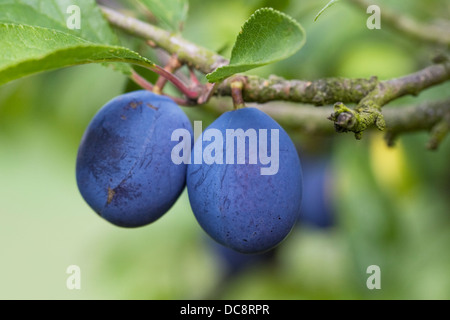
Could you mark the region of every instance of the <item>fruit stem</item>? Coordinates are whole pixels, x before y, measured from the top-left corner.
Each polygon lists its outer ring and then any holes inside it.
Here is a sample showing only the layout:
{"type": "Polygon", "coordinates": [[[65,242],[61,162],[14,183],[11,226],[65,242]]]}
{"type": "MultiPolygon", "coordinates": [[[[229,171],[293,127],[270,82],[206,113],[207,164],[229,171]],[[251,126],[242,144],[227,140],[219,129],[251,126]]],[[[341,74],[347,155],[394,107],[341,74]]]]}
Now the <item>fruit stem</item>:
{"type": "Polygon", "coordinates": [[[242,78],[241,77],[237,77],[231,81],[231,93],[234,106],[234,110],[240,109],[245,107],[245,103],[244,101],[242,92],[244,87],[244,82],[242,78]]]}
{"type": "MultiPolygon", "coordinates": [[[[156,65],[151,66],[149,69],[155,72],[159,75],[166,78],[169,81],[183,93],[187,98],[195,100],[199,97],[199,92],[194,90],[189,89],[182,81],[173,74],[160,66],[156,65]]],[[[155,92],[155,90],[152,91],[155,92]]]]}
{"type": "MultiPolygon", "coordinates": [[[[176,54],[173,54],[164,68],[166,71],[172,74],[178,69],[182,66],[176,54]]],[[[166,84],[168,80],[165,76],[160,76],[155,84],[153,91],[154,93],[161,94],[163,90],[163,89],[166,84]]]]}
{"type": "MultiPolygon", "coordinates": [[[[137,73],[136,71],[132,70],[132,72],[131,79],[140,86],[144,89],[150,91],[154,92],[154,86],[144,78],[137,73]]],[[[185,99],[168,95],[164,94],[163,95],[170,97],[173,101],[179,105],[188,106],[193,106],[198,104],[193,100],[191,99],[185,99]]]]}
{"type": "Polygon", "coordinates": [[[153,91],[154,87],[153,85],[144,78],[138,74],[135,70],[132,70],[132,73],[131,78],[133,81],[144,89],[148,90],[149,91],[153,91]]]}
{"type": "Polygon", "coordinates": [[[201,84],[196,75],[192,67],[189,67],[189,72],[191,83],[196,86],[202,85],[201,84]]]}

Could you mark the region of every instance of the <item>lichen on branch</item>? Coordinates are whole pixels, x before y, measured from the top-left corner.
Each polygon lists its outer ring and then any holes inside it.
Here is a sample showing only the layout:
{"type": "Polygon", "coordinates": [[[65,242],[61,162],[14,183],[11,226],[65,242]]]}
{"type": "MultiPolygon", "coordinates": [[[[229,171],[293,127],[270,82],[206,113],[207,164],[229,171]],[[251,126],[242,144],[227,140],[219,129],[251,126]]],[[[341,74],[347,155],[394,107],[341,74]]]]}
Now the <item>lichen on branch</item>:
{"type": "Polygon", "coordinates": [[[334,109],[334,113],[328,118],[333,122],[337,132],[348,132],[350,131],[355,133],[355,138],[359,140],[362,138],[362,133],[374,124],[380,130],[385,130],[385,122],[380,107],[374,104],[366,105],[362,108],[353,110],[344,105],[344,104],[340,102],[335,104],[334,109]]]}
{"type": "Polygon", "coordinates": [[[450,62],[445,62],[433,65],[415,73],[399,78],[379,82],[375,87],[360,100],[356,108],[353,110],[347,107],[341,102],[335,104],[335,112],[328,118],[333,121],[337,132],[354,132],[357,139],[362,139],[362,132],[374,125],[380,130],[384,130],[385,126],[385,122],[381,111],[382,107],[391,101],[409,94],[416,95],[427,88],[446,81],[450,79],[450,62]]]}
{"type": "MultiPolygon", "coordinates": [[[[302,103],[309,103],[318,106],[322,106],[332,104],[339,100],[345,103],[359,101],[376,87],[378,80],[374,77],[367,79],[332,78],[320,79],[311,81],[303,80],[287,80],[274,75],[266,79],[255,76],[246,76],[245,86],[243,90],[244,99],[249,102],[265,103],[266,102],[279,100],[302,103]]],[[[231,80],[226,80],[218,87],[217,92],[220,95],[231,95],[231,80]]]]}

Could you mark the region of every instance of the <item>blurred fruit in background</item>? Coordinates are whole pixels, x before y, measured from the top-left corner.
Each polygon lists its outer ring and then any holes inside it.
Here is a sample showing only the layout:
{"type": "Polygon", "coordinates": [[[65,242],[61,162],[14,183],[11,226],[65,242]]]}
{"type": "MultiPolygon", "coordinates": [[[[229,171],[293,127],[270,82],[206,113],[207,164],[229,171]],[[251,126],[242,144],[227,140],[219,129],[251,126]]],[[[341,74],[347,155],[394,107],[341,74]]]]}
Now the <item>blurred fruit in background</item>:
{"type": "Polygon", "coordinates": [[[299,220],[300,225],[304,224],[310,227],[323,228],[332,227],[335,223],[334,203],[333,194],[331,189],[334,184],[332,180],[333,176],[330,154],[318,155],[309,155],[302,153],[303,186],[304,190],[299,220]]]}

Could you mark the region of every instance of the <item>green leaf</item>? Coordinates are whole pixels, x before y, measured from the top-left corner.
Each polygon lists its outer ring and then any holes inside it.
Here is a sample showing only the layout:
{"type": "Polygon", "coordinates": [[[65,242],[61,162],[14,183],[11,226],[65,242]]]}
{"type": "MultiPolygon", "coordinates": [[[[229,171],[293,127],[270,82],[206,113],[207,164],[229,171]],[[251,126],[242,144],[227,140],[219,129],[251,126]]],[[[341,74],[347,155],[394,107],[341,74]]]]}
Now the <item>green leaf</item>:
{"type": "MultiPolygon", "coordinates": [[[[0,0],[0,22],[11,23],[22,25],[38,26],[61,31],[65,33],[71,34],[89,41],[102,44],[117,45],[119,44],[118,38],[111,28],[98,7],[95,0],[79,0],[75,1],[71,0],[0,0]],[[73,13],[67,9],[74,4],[80,8],[81,27],[79,30],[75,29],[69,29],[67,26],[67,21],[73,13]]],[[[131,68],[125,64],[110,64],[117,70],[125,74],[130,74],[131,68]]]]}
{"type": "Polygon", "coordinates": [[[161,27],[167,30],[174,32],[179,32],[182,28],[183,24],[186,19],[189,5],[187,0],[137,0],[141,3],[157,18],[159,23],[161,27]]]}
{"type": "Polygon", "coordinates": [[[89,41],[106,44],[117,45],[119,44],[117,37],[103,16],[95,1],[96,0],[79,0],[75,1],[71,0],[0,0],[0,22],[19,24],[44,27],[61,31],[72,34],[89,41]],[[72,30],[67,27],[67,20],[72,14],[66,10],[72,5],[76,5],[80,8],[81,28],[72,30]]]}
{"type": "Polygon", "coordinates": [[[89,63],[120,62],[136,64],[149,68],[153,68],[154,64],[150,61],[142,57],[137,53],[126,48],[115,46],[91,42],[67,33],[52,29],[31,26],[6,23],[0,23],[0,85],[15,79],[39,72],[65,67],[89,63]]]}
{"type": "Polygon", "coordinates": [[[316,16],[314,20],[315,22],[323,12],[339,1],[340,0],[330,0],[332,1],[328,2],[326,6],[320,10],[318,14],[316,16]]]}
{"type": "Polygon", "coordinates": [[[306,36],[304,30],[300,24],[290,17],[285,14],[270,8],[263,8],[256,11],[245,23],[235,43],[233,48],[229,65],[222,67],[207,75],[208,82],[219,82],[230,76],[285,59],[297,52],[304,44],[306,40],[306,36]]]}

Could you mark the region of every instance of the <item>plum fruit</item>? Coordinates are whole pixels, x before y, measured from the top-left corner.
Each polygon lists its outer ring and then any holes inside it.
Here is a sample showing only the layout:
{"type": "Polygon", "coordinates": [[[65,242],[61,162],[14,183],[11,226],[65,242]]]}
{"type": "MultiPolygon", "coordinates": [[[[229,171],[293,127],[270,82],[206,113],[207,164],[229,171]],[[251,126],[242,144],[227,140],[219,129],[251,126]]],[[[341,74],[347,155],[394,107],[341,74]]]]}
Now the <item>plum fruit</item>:
{"type": "Polygon", "coordinates": [[[217,259],[220,264],[222,273],[223,280],[226,281],[252,268],[257,268],[261,266],[275,264],[276,262],[276,250],[271,250],[258,254],[244,254],[222,245],[208,237],[205,241],[210,250],[212,255],[217,259]]]}
{"type": "Polygon", "coordinates": [[[200,226],[215,240],[221,244],[242,253],[259,253],[267,251],[278,245],[290,232],[299,216],[302,194],[302,174],[300,161],[296,148],[285,130],[269,116],[258,109],[248,107],[224,113],[210,125],[196,141],[191,156],[191,162],[188,166],[186,183],[190,202],[193,212],[200,226]],[[239,151],[245,148],[245,153],[239,151]]]}
{"type": "Polygon", "coordinates": [[[335,225],[335,213],[332,204],[332,196],[329,191],[329,186],[332,181],[331,163],[329,157],[325,156],[320,156],[306,155],[303,153],[302,161],[304,194],[301,212],[299,217],[300,225],[305,225],[316,228],[325,229],[335,225]]]}
{"type": "Polygon", "coordinates": [[[171,141],[171,134],[175,129],[184,128],[192,134],[191,123],[180,107],[169,98],[143,90],[139,90],[121,95],[108,102],[94,117],[84,133],[79,147],[76,166],[76,177],[79,190],[83,198],[97,214],[115,225],[123,227],[139,227],[155,221],[168,211],[178,198],[185,187],[187,164],[174,164],[171,158],[172,147],[179,141],[171,141]]]}

